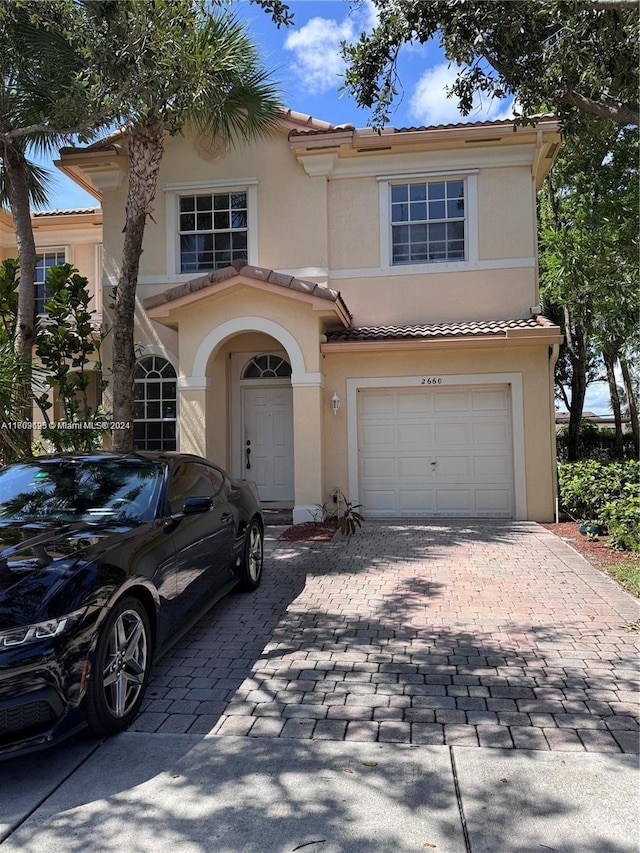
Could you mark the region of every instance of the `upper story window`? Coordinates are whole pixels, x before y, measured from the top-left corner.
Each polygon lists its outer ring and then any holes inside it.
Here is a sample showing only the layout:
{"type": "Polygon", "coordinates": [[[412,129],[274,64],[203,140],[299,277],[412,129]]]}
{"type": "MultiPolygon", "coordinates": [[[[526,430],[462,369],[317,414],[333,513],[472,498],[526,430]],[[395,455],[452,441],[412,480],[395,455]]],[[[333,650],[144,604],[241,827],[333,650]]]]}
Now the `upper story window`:
{"type": "Polygon", "coordinates": [[[438,262],[465,261],[465,180],[452,180],[435,180],[419,182],[395,183],[390,186],[391,222],[391,261],[393,265],[438,262]]]}
{"type": "Polygon", "coordinates": [[[179,214],[180,272],[187,273],[212,270],[229,266],[234,259],[248,259],[248,200],[246,191],[232,191],[201,194],[181,195],[179,199],[179,214]]]}
{"type": "Polygon", "coordinates": [[[35,315],[44,314],[44,303],[48,297],[46,286],[46,280],[48,268],[61,265],[66,262],[66,255],[64,249],[50,249],[36,255],[35,280],[34,278],[35,292],[34,298],[35,304],[35,315]]]}

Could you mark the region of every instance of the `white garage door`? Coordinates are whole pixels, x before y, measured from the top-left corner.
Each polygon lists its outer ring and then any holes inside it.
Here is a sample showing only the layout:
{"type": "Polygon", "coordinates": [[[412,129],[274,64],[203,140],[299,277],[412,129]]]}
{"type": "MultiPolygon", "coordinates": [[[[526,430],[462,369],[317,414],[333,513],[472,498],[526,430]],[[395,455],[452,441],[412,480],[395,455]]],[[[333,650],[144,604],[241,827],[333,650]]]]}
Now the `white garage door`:
{"type": "Polygon", "coordinates": [[[419,388],[360,390],[358,396],[359,498],[367,516],[482,517],[512,517],[514,513],[513,458],[509,386],[475,386],[432,389],[419,388]]]}

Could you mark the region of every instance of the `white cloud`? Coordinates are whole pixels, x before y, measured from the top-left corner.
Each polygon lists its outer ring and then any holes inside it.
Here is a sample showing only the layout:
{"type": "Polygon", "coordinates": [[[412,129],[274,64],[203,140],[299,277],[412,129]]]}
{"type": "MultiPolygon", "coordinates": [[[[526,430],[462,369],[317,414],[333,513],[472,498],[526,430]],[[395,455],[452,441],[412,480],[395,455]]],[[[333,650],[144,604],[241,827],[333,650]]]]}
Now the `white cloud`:
{"type": "Polygon", "coordinates": [[[465,118],[457,109],[457,97],[447,98],[446,88],[453,83],[459,70],[457,65],[445,63],[427,70],[420,78],[411,97],[409,106],[412,117],[420,124],[431,125],[454,123],[464,121],[500,120],[513,117],[513,100],[503,100],[475,97],[473,111],[465,118]]]}
{"type": "Polygon", "coordinates": [[[290,32],[285,41],[284,48],[294,54],[293,69],[299,78],[302,86],[306,91],[314,94],[337,89],[341,84],[340,75],[344,74],[345,66],[340,53],[340,42],[356,40],[361,32],[370,30],[376,24],[376,15],[375,8],[371,2],[366,2],[342,20],[314,17],[299,29],[290,32]]]}

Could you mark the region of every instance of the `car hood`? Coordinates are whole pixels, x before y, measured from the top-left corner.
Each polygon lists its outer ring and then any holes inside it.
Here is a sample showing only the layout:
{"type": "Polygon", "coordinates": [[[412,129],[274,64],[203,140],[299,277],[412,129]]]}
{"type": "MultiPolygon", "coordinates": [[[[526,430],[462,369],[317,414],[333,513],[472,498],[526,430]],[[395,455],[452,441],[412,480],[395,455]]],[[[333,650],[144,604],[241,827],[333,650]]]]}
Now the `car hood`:
{"type": "Polygon", "coordinates": [[[46,609],[44,605],[79,568],[94,559],[98,553],[104,554],[116,535],[120,543],[133,529],[129,526],[97,525],[83,522],[64,525],[41,523],[13,525],[0,525],[0,629],[27,624],[39,618],[46,609]]]}

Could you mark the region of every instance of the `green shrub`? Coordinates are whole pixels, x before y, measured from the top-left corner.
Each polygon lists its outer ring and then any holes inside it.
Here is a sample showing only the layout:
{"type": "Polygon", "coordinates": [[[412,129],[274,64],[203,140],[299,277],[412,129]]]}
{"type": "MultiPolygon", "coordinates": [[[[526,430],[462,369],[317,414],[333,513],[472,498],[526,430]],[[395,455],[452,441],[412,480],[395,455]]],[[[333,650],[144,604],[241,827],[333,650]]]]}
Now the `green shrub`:
{"type": "MultiPolygon", "coordinates": [[[[579,457],[606,463],[622,459],[633,460],[636,456],[632,433],[624,433],[622,439],[622,449],[617,448],[615,442],[616,438],[614,429],[606,427],[599,427],[589,421],[583,420],[580,425],[579,436],[579,457]]],[[[568,455],[568,427],[562,426],[558,431],[556,437],[556,454],[559,462],[566,462],[568,455]]]]}
{"type": "Polygon", "coordinates": [[[640,463],[632,461],[605,464],[591,460],[573,463],[562,463],[558,466],[559,482],[559,496],[561,509],[577,520],[588,520],[609,533],[611,537],[611,544],[615,547],[631,550],[640,550],[640,463]]]}
{"type": "Polygon", "coordinates": [[[634,551],[640,551],[640,496],[634,495],[627,497],[623,495],[621,499],[605,505],[603,513],[603,519],[608,529],[611,545],[615,548],[634,551]]]}

